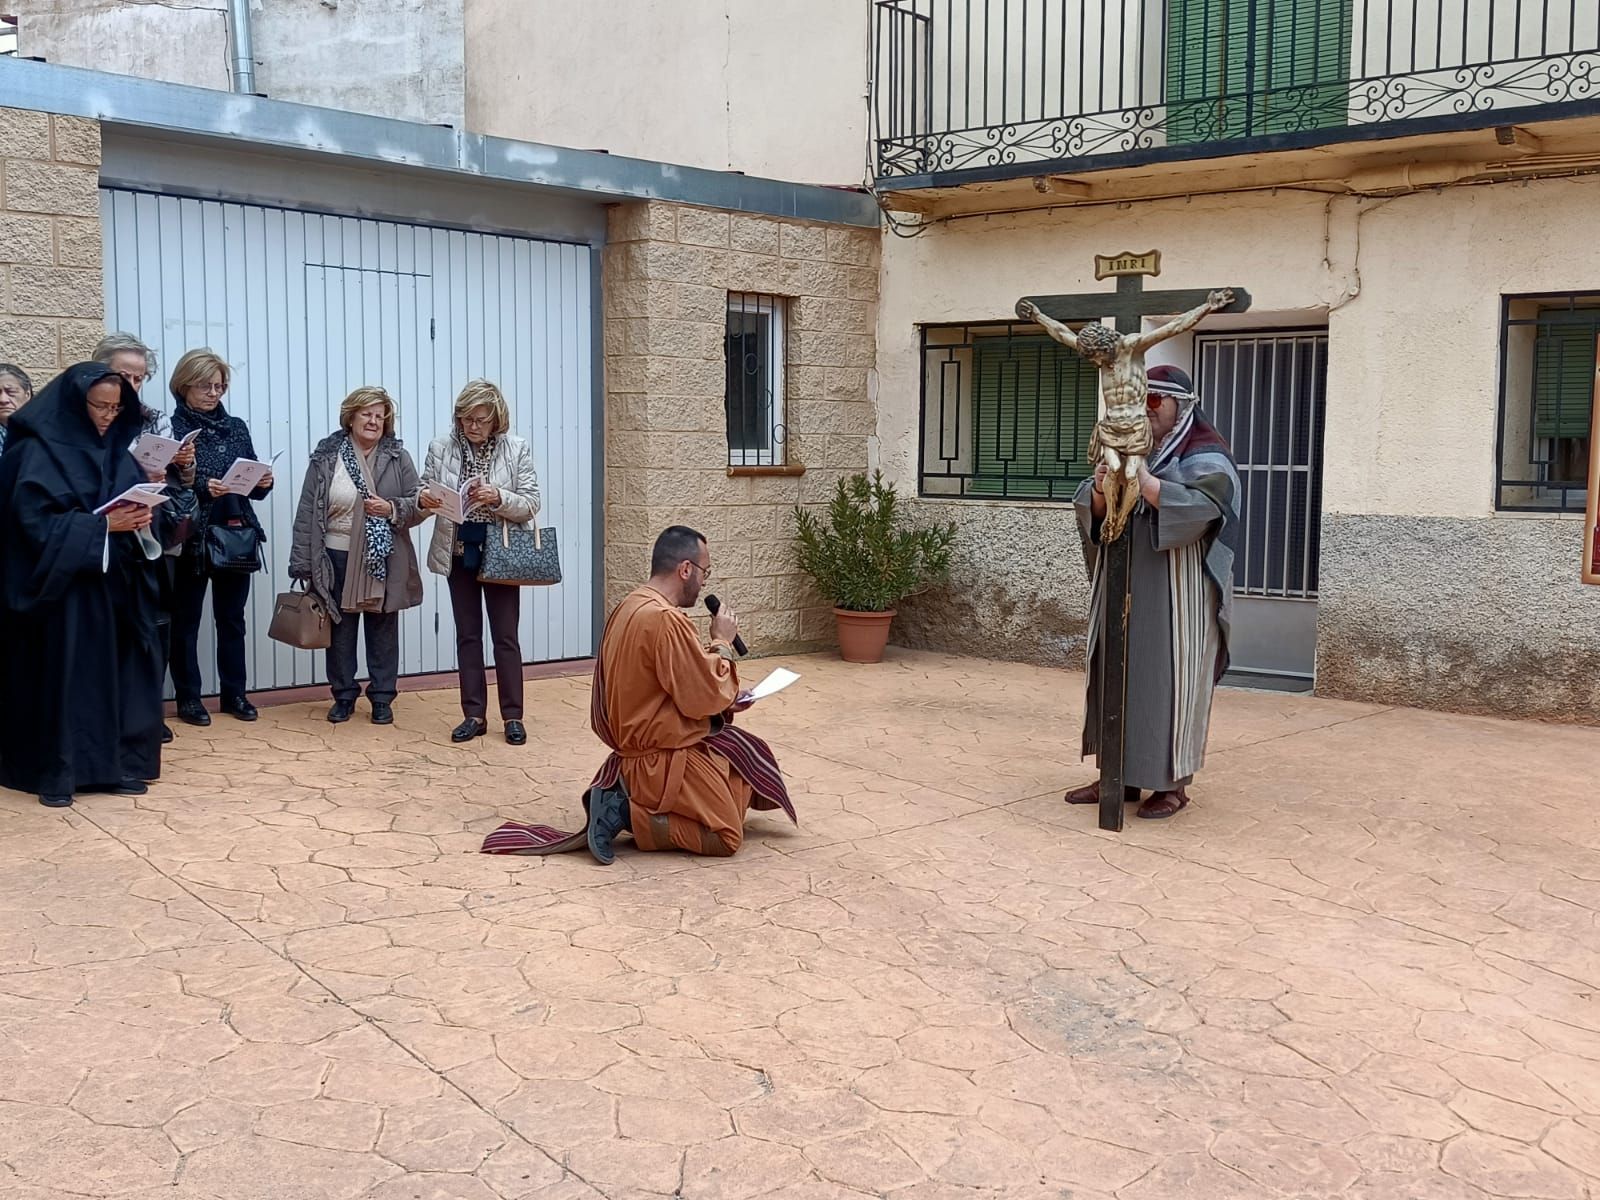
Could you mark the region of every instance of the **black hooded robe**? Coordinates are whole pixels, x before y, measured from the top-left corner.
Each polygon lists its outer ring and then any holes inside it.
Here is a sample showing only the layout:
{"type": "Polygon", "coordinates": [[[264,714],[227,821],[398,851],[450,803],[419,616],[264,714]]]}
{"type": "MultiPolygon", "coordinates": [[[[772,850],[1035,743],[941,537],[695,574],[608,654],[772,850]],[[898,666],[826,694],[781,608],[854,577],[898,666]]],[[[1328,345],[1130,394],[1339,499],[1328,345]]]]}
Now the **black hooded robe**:
{"type": "Polygon", "coordinates": [[[101,364],[85,363],[67,369],[12,418],[0,470],[0,614],[6,652],[0,659],[0,782],[11,788],[43,795],[60,795],[158,777],[160,767],[162,662],[157,628],[159,544],[173,533],[171,517],[159,505],[149,538],[133,533],[111,534],[94,509],[145,478],[127,447],[141,430],[141,407],[132,388],[101,364]],[[122,409],[104,436],[96,431],[87,409],[88,389],[107,378],[122,382],[122,409]]]}

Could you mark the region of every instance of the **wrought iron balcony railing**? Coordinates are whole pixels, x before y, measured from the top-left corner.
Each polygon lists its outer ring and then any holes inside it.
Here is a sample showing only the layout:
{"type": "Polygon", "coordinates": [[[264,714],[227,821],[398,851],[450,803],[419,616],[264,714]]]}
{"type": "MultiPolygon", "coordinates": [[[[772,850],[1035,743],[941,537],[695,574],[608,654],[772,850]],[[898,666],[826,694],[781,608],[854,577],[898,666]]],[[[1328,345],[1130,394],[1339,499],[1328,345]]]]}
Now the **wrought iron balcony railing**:
{"type": "Polygon", "coordinates": [[[1021,174],[1033,163],[1066,170],[1252,151],[1491,124],[1502,109],[1507,122],[1600,112],[1600,4],[1593,0],[875,0],[873,100],[878,178],[885,183],[951,183],[1021,174]]]}

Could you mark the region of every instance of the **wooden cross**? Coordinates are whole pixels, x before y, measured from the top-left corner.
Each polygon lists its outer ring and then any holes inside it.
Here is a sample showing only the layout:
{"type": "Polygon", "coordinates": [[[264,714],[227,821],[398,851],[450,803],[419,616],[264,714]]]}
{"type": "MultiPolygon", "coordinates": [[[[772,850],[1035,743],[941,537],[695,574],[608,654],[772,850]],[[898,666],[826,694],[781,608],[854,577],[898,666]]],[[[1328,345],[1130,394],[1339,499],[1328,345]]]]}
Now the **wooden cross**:
{"type": "MultiPolygon", "coordinates": [[[[1106,592],[1098,649],[1100,672],[1095,684],[1099,694],[1098,758],[1100,771],[1099,828],[1121,832],[1124,818],[1124,767],[1127,676],[1127,632],[1131,612],[1130,531],[1101,549],[1106,592]]],[[[1144,291],[1143,276],[1160,274],[1159,251],[1140,255],[1096,256],[1097,278],[1116,276],[1116,292],[1024,297],[1046,316],[1070,324],[1112,318],[1118,333],[1139,333],[1145,316],[1176,315],[1206,302],[1210,289],[1144,291]]],[[[1250,297],[1244,289],[1235,287],[1235,301],[1221,312],[1239,312],[1249,308],[1250,297]]]]}

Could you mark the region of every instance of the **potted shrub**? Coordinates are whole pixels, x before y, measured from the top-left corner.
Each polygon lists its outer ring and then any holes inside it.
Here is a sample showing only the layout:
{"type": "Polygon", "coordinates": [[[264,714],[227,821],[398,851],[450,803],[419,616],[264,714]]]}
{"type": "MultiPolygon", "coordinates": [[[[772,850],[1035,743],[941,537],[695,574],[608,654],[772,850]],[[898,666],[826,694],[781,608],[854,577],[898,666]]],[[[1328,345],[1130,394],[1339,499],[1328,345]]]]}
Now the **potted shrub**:
{"type": "Polygon", "coordinates": [[[893,484],[884,483],[880,471],[869,478],[862,473],[839,482],[825,521],[817,514],[795,507],[797,562],[833,604],[842,656],[848,662],[872,663],[881,662],[898,601],[921,591],[947,574],[955,525],[916,530],[903,524],[893,484]]]}

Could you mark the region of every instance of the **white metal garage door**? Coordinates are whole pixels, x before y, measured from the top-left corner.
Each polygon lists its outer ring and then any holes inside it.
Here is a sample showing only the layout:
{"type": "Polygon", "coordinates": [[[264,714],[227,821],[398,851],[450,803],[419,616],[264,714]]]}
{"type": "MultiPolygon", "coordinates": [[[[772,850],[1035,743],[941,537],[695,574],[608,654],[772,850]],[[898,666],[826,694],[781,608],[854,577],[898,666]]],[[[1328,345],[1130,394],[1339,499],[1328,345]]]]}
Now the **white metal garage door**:
{"type": "MultiPolygon", "coordinates": [[[[544,498],[541,523],[558,527],[565,582],[556,588],[525,589],[521,642],[528,662],[586,657],[595,649],[597,440],[594,421],[592,251],[585,246],[114,189],[102,190],[108,327],[139,335],[159,353],[161,369],[145,389],[147,401],[170,411],[169,371],[186,350],[209,345],[235,370],[225,406],[249,424],[260,457],[280,452],[275,491],[257,509],[268,535],[268,574],[256,577],[250,613],[251,687],[259,690],[324,682],[323,655],[284,647],[266,638],[274,594],[286,585],[294,513],[310,450],[336,426],[340,402],[358,384],[384,385],[400,406],[398,431],[421,471],[429,440],[449,430],[452,401],[463,382],[482,375],[500,384],[512,406],[514,431],[531,440],[544,498]]],[[[455,669],[454,632],[445,582],[424,570],[425,602],[402,618],[401,672],[415,674],[455,669]]],[[[210,692],[216,689],[209,615],[200,649],[210,692]]],[[[421,559],[425,554],[431,522],[411,533],[421,559]]]]}

